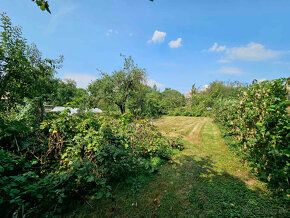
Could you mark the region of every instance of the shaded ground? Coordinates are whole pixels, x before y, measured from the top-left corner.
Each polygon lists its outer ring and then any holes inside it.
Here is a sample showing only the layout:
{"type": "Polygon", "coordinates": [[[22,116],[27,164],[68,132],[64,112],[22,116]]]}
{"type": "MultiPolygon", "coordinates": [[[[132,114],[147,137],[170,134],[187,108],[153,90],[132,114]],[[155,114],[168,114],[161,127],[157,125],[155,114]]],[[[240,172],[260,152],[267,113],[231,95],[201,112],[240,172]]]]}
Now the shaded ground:
{"type": "Polygon", "coordinates": [[[229,152],[220,135],[218,127],[214,124],[210,118],[174,117],[166,117],[156,121],[156,124],[164,134],[171,135],[182,135],[185,141],[186,149],[173,157],[173,161],[164,165],[158,174],[148,178],[139,177],[134,186],[118,188],[114,192],[115,199],[106,199],[95,202],[91,202],[87,205],[75,211],[72,216],[81,217],[289,217],[289,211],[284,203],[272,196],[263,183],[259,181],[251,174],[249,169],[241,164],[240,159],[230,152],[229,152]]]}

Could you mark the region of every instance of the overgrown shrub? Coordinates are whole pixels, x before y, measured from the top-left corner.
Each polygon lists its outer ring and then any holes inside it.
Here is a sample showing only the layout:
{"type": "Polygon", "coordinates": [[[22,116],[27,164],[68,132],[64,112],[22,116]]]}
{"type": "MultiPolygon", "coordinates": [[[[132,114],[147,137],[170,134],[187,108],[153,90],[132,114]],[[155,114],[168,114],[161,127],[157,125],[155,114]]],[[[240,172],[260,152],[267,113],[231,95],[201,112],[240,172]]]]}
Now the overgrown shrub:
{"type": "Polygon", "coordinates": [[[236,139],[239,147],[244,157],[248,159],[259,176],[273,187],[277,188],[283,192],[289,191],[289,178],[290,170],[289,166],[290,148],[290,118],[287,112],[287,100],[286,79],[276,79],[278,80],[266,81],[251,85],[240,97],[239,101],[225,101],[217,108],[216,115],[216,119],[222,123],[229,130],[227,135],[233,135],[236,139]]]}
{"type": "Polygon", "coordinates": [[[98,199],[111,196],[110,190],[113,183],[143,174],[151,173],[158,169],[161,163],[170,158],[173,149],[184,149],[180,139],[174,139],[162,136],[156,127],[146,120],[135,121],[130,114],[121,115],[119,119],[87,113],[71,116],[66,111],[59,114],[49,114],[37,130],[27,128],[25,120],[17,121],[6,121],[2,119],[1,126],[0,139],[1,148],[0,153],[0,213],[10,217],[14,214],[30,216],[36,216],[40,214],[49,216],[60,214],[67,209],[72,201],[80,201],[89,196],[93,196],[98,199]]]}

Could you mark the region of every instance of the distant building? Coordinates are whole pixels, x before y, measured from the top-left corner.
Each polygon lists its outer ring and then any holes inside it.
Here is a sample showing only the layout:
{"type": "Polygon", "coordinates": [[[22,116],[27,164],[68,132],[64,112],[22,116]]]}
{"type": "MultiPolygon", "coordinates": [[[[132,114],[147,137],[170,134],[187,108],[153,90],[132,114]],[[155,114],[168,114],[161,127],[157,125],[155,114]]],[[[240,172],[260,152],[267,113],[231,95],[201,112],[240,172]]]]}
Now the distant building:
{"type": "MultiPolygon", "coordinates": [[[[78,112],[78,108],[62,107],[57,107],[59,106],[54,107],[50,105],[46,105],[45,108],[46,112],[60,112],[68,109],[69,110],[71,115],[76,114],[78,112]]],[[[85,112],[101,113],[104,112],[100,109],[98,108],[91,108],[93,109],[85,110],[85,112]]]]}
{"type": "Polygon", "coordinates": [[[186,96],[186,99],[190,99],[192,95],[191,91],[189,91],[186,96]]]}
{"type": "Polygon", "coordinates": [[[90,112],[97,113],[102,113],[102,110],[98,108],[93,108],[89,110],[90,112]]]}
{"type": "Polygon", "coordinates": [[[53,105],[46,105],[44,106],[45,110],[46,113],[51,111],[54,107],[53,105]]]}

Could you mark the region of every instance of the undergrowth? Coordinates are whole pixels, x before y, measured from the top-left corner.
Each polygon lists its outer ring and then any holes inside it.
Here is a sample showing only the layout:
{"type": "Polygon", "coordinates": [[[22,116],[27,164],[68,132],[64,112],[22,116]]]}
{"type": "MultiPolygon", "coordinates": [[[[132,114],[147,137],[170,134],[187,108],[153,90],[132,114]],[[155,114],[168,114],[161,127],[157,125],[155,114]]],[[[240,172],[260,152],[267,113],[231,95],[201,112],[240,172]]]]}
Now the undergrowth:
{"type": "Polygon", "coordinates": [[[183,144],[179,138],[171,138],[163,136],[148,120],[134,120],[132,116],[126,114],[116,118],[96,115],[88,113],[71,116],[67,111],[59,114],[48,114],[43,122],[34,128],[29,127],[29,121],[24,118],[20,120],[1,118],[0,147],[0,189],[1,193],[0,200],[0,213],[7,217],[16,216],[37,216],[41,214],[45,216],[53,216],[60,215],[71,208],[71,202],[83,202],[90,198],[100,199],[106,197],[112,197],[112,186],[119,182],[135,184],[134,189],[138,189],[137,180],[158,170],[162,163],[170,159],[174,149],[183,150],[183,144]]]}

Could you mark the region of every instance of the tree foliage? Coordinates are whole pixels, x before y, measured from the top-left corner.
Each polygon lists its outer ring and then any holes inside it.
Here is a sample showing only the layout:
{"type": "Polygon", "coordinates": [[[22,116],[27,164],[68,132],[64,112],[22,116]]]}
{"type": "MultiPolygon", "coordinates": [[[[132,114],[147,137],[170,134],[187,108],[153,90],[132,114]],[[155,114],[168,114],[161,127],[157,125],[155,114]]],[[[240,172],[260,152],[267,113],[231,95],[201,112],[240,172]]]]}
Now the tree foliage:
{"type": "MultiPolygon", "coordinates": [[[[48,11],[46,12],[51,13],[50,8],[49,10],[49,5],[48,1],[44,0],[31,0],[31,1],[36,3],[37,7],[38,5],[42,11],[48,11]]],[[[155,0],[148,0],[152,2],[155,0]]]]}
{"type": "Polygon", "coordinates": [[[238,82],[228,82],[228,83],[220,81],[214,81],[209,84],[209,86],[204,89],[200,90],[197,89],[194,83],[191,89],[186,98],[186,106],[184,107],[180,106],[175,108],[171,106],[171,111],[169,111],[170,116],[171,115],[195,116],[212,116],[213,109],[219,107],[218,102],[225,99],[232,98],[237,98],[240,92],[245,89],[246,85],[238,82]]]}
{"type": "Polygon", "coordinates": [[[0,102],[0,110],[3,110],[8,107],[13,109],[18,104],[23,104],[25,98],[34,99],[38,105],[40,112],[41,118],[43,114],[43,103],[53,91],[53,78],[56,70],[60,65],[62,58],[58,60],[47,59],[43,59],[40,52],[35,45],[28,45],[26,39],[23,38],[21,28],[13,26],[9,18],[5,14],[1,14],[1,21],[0,44],[0,98],[2,99],[0,102]]]}
{"type": "Polygon", "coordinates": [[[128,58],[124,57],[124,65],[122,70],[118,71],[114,71],[111,75],[106,73],[102,73],[102,78],[95,81],[89,86],[89,90],[92,96],[94,96],[98,101],[101,100],[115,104],[119,108],[121,113],[124,114],[126,111],[126,106],[128,99],[132,96],[134,91],[138,90],[138,88],[144,84],[146,74],[145,70],[138,67],[134,62],[131,57],[128,58]]]}
{"type": "Polygon", "coordinates": [[[50,13],[52,12],[50,11],[48,1],[44,0],[31,0],[31,1],[36,3],[37,7],[38,5],[42,11],[46,11],[50,13]]]}
{"type": "Polygon", "coordinates": [[[47,103],[48,103],[54,106],[64,106],[68,105],[74,107],[81,107],[85,108],[89,107],[88,98],[88,93],[85,89],[81,88],[77,88],[77,85],[75,81],[70,79],[61,80],[59,79],[55,79],[54,82],[54,91],[49,97],[47,101],[47,103]]]}

